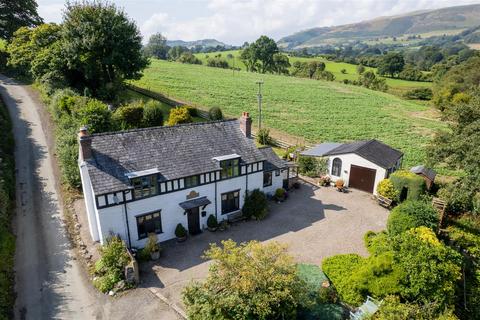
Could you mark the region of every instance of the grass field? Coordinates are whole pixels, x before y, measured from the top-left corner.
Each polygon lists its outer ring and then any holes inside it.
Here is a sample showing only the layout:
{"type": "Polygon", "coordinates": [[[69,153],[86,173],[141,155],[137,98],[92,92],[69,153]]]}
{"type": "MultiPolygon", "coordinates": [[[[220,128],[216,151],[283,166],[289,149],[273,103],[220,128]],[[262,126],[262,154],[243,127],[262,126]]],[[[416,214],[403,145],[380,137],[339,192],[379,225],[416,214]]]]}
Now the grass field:
{"type": "MultiPolygon", "coordinates": [[[[289,57],[290,63],[292,66],[295,61],[309,62],[313,60],[325,62],[326,70],[332,72],[335,76],[335,81],[343,81],[344,79],[353,80],[358,79],[358,75],[356,70],[357,66],[349,63],[329,61],[320,57],[313,58],[289,57]],[[346,72],[345,74],[340,71],[344,68],[346,72]]],[[[203,53],[195,54],[206,66],[207,56],[211,58],[221,53],[221,57],[227,61],[231,67],[241,68],[243,70],[247,69],[239,57],[240,51],[238,50],[230,50],[230,51],[207,53],[203,53]],[[231,59],[227,57],[229,54],[233,56],[231,59]]],[[[387,85],[391,87],[395,91],[399,91],[404,92],[410,88],[425,87],[430,87],[432,82],[423,82],[402,80],[400,79],[385,78],[387,85]]],[[[366,70],[372,70],[376,71],[376,68],[366,67],[366,70]]]]}
{"type": "Polygon", "coordinates": [[[265,75],[214,68],[197,65],[191,65],[157,60],[153,60],[149,68],[145,70],[144,77],[133,84],[185,101],[192,105],[206,109],[213,106],[221,107],[225,114],[236,118],[244,111],[249,111],[256,121],[257,114],[256,87],[255,81],[264,79],[263,106],[264,125],[296,137],[303,137],[310,143],[329,141],[343,141],[376,138],[390,144],[406,153],[404,163],[408,166],[423,162],[425,158],[424,147],[436,129],[444,128],[444,124],[436,119],[435,111],[426,106],[404,100],[388,94],[370,90],[360,87],[344,85],[336,82],[329,82],[273,75],[265,75]]]}

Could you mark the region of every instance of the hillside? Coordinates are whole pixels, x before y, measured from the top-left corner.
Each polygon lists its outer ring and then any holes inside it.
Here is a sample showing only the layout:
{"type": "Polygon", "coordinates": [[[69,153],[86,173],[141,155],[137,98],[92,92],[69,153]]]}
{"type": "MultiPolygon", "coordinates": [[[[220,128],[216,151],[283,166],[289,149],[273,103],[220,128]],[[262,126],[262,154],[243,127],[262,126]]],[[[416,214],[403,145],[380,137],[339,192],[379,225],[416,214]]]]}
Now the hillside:
{"type": "MultiPolygon", "coordinates": [[[[314,57],[310,58],[289,56],[289,61],[291,65],[296,61],[306,62],[314,60],[324,62],[326,66],[326,70],[333,73],[335,77],[335,81],[341,82],[345,79],[352,80],[358,80],[357,65],[341,62],[330,61],[321,57],[314,57]],[[346,73],[341,73],[343,69],[346,73]]],[[[229,51],[205,53],[198,53],[194,55],[198,58],[206,65],[208,58],[219,56],[227,61],[230,67],[240,68],[242,70],[247,70],[240,58],[240,50],[229,50],[229,51]]],[[[397,93],[401,94],[409,89],[421,87],[431,87],[432,83],[430,82],[423,82],[403,80],[401,79],[385,78],[388,86],[397,93]]],[[[376,71],[376,68],[366,67],[366,70],[371,70],[376,71]]]]}
{"type": "Polygon", "coordinates": [[[243,72],[232,72],[232,70],[157,60],[152,60],[151,65],[145,70],[143,78],[132,84],[161,93],[207,109],[213,106],[221,107],[225,114],[232,117],[237,117],[244,111],[249,111],[256,121],[257,112],[256,93],[257,87],[255,82],[264,79],[264,125],[279,132],[284,132],[291,136],[301,137],[312,143],[324,141],[344,141],[362,139],[377,138],[406,152],[405,163],[408,166],[425,161],[424,147],[435,129],[445,127],[442,123],[431,117],[433,111],[428,107],[400,99],[391,95],[358,87],[345,85],[335,82],[329,82],[274,75],[243,72]]]}
{"type": "Polygon", "coordinates": [[[414,12],[397,16],[384,17],[352,24],[338,26],[315,28],[298,32],[294,34],[283,38],[278,41],[280,47],[289,49],[307,47],[319,46],[323,44],[342,42],[353,40],[371,40],[384,37],[399,37],[405,35],[409,35],[428,34],[432,35],[459,33],[463,30],[469,28],[474,27],[480,24],[480,4],[451,7],[433,10],[414,12]]]}
{"type": "Polygon", "coordinates": [[[183,46],[189,48],[193,48],[196,46],[201,46],[205,48],[210,47],[215,47],[219,46],[228,48],[232,47],[230,45],[226,44],[215,39],[203,39],[201,40],[190,41],[176,40],[167,40],[167,45],[171,47],[176,46],[183,46]]]}

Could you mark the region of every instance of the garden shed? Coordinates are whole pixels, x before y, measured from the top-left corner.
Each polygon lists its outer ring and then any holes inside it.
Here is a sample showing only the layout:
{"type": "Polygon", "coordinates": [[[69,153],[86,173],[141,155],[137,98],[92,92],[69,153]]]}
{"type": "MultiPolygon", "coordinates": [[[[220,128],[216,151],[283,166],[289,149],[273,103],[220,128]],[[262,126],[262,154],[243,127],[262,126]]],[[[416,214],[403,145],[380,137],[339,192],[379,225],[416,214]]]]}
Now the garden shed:
{"type": "Polygon", "coordinates": [[[341,178],[346,186],[357,189],[376,194],[376,187],[381,180],[387,177],[401,166],[403,153],[375,139],[345,143],[336,143],[328,142],[317,145],[301,153],[302,156],[323,157],[328,159],[328,172],[333,182],[341,178]]]}
{"type": "Polygon", "coordinates": [[[429,191],[433,185],[435,180],[436,174],[435,170],[428,168],[423,165],[417,165],[419,166],[412,167],[410,170],[411,172],[416,174],[424,178],[426,185],[426,187],[429,191]]]}

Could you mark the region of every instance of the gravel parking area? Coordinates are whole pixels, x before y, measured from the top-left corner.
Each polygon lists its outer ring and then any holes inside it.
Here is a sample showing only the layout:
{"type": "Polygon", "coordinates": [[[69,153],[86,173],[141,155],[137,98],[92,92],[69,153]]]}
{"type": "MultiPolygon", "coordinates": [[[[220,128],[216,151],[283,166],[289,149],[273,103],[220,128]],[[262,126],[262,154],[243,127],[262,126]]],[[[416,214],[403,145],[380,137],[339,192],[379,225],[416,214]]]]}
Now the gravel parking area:
{"type": "Polygon", "coordinates": [[[264,220],[240,222],[230,226],[226,231],[212,233],[207,231],[201,234],[190,238],[184,243],[171,242],[163,246],[162,257],[156,262],[147,263],[142,266],[142,281],[144,286],[160,288],[162,294],[176,304],[182,308],[181,293],[183,287],[193,279],[202,279],[207,275],[209,262],[205,261],[201,258],[203,252],[208,248],[210,243],[218,243],[224,239],[232,239],[238,242],[253,240],[264,241],[276,241],[287,244],[289,252],[295,257],[298,262],[318,264],[326,257],[337,254],[346,253],[357,253],[363,255],[368,255],[363,243],[363,236],[368,230],[379,231],[385,228],[389,211],[381,207],[372,199],[370,194],[355,190],[351,190],[347,193],[339,193],[333,188],[319,188],[306,184],[302,184],[300,189],[290,192],[288,201],[278,204],[272,202],[270,215],[264,220]]]}

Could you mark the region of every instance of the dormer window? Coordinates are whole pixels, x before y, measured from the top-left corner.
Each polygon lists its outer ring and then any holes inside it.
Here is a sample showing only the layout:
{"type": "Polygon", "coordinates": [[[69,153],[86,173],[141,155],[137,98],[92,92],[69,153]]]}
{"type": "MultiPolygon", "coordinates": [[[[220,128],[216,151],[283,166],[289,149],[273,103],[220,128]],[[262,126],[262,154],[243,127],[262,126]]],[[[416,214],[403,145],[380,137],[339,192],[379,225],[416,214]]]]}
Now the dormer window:
{"type": "Polygon", "coordinates": [[[135,199],[138,199],[151,196],[158,194],[158,180],[157,175],[152,175],[148,176],[136,177],[131,179],[131,183],[134,189],[134,195],[135,199]]]}
{"type": "Polygon", "coordinates": [[[195,187],[199,185],[200,180],[198,175],[196,175],[194,176],[186,177],[185,180],[185,188],[191,188],[195,187]]]}
{"type": "Polygon", "coordinates": [[[236,159],[224,160],[220,162],[221,172],[221,179],[224,179],[238,176],[239,174],[239,160],[238,158],[236,159]]]}

